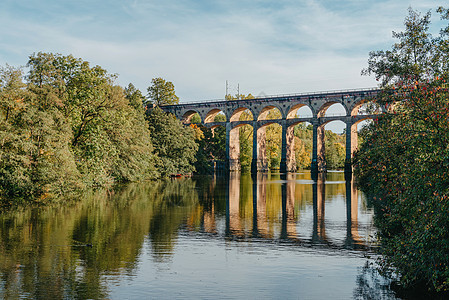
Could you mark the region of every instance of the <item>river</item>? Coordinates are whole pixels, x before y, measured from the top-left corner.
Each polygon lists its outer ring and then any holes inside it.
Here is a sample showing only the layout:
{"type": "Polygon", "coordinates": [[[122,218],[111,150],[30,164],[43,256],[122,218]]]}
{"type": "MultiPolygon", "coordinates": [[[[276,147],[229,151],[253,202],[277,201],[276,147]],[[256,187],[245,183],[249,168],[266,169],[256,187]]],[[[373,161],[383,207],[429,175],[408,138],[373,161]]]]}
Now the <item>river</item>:
{"type": "Polygon", "coordinates": [[[353,181],[346,181],[343,172],[329,172],[313,182],[309,172],[284,175],[276,174],[259,174],[255,176],[233,173],[227,176],[204,176],[125,185],[116,189],[90,192],[77,201],[37,208],[19,208],[0,214],[0,296],[4,299],[286,299],[396,299],[393,292],[388,289],[388,281],[379,276],[373,268],[376,245],[372,210],[353,181]]]}

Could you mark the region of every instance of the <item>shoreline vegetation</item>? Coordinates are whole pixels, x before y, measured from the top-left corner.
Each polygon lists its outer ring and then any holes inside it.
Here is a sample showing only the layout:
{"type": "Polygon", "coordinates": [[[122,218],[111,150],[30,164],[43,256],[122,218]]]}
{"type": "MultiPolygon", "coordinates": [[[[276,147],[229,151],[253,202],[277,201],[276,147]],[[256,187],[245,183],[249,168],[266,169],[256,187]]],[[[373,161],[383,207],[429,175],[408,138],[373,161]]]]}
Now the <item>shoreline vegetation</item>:
{"type": "MultiPolygon", "coordinates": [[[[92,66],[82,59],[58,54],[38,52],[31,55],[27,65],[28,72],[25,77],[23,69],[7,65],[0,68],[0,199],[6,204],[31,202],[42,203],[56,199],[69,197],[89,188],[109,187],[121,183],[168,178],[172,175],[197,173],[204,174],[210,173],[212,161],[225,161],[225,128],[218,128],[213,132],[200,124],[185,126],[177,119],[161,110],[158,105],[179,103],[172,83],[161,78],[153,78],[145,96],[130,83],[125,89],[113,83],[118,75],[110,74],[99,66],[92,66]],[[147,104],[154,107],[147,110],[147,104]]],[[[311,160],[312,130],[303,123],[295,129],[297,165],[301,168],[308,168],[311,160]]],[[[344,165],[344,137],[327,130],[326,135],[328,166],[338,168],[344,165]]],[[[267,128],[268,160],[273,170],[280,164],[280,128],[273,125],[267,128]]],[[[252,130],[242,126],[240,141],[242,169],[247,171],[251,165],[252,130]]],[[[270,113],[270,117],[277,118],[276,111],[270,113]]]]}
{"type": "MultiPolygon", "coordinates": [[[[442,28],[437,36],[432,36],[429,31],[431,11],[422,15],[410,8],[404,23],[405,31],[392,34],[397,41],[390,50],[371,52],[368,62],[368,68],[362,72],[367,75],[373,74],[381,83],[382,93],[373,101],[388,109],[386,113],[362,131],[363,142],[354,158],[355,172],[361,187],[370,197],[375,210],[375,224],[378,229],[378,237],[381,243],[379,265],[382,273],[394,279],[400,288],[412,290],[408,297],[424,291],[439,292],[439,296],[448,296],[449,284],[449,108],[449,26],[442,28]]],[[[443,20],[449,20],[449,10],[441,7],[436,10],[443,20]]]]}
{"type": "MultiPolygon", "coordinates": [[[[78,58],[49,53],[38,53],[30,56],[27,66],[29,71],[25,78],[22,69],[7,66],[0,69],[0,197],[14,202],[27,201],[42,202],[60,197],[66,197],[85,189],[111,186],[116,183],[120,183],[160,178],[173,171],[184,172],[192,172],[192,164],[197,146],[193,138],[193,129],[184,126],[158,109],[146,114],[143,103],[148,100],[131,83],[127,88],[123,88],[114,84],[115,76],[98,66],[90,66],[88,62],[78,58]],[[165,135],[165,141],[159,141],[160,135],[165,135]],[[151,122],[153,118],[157,118],[157,122],[151,122]]],[[[167,82],[163,81],[155,83],[163,87],[167,82]]]]}

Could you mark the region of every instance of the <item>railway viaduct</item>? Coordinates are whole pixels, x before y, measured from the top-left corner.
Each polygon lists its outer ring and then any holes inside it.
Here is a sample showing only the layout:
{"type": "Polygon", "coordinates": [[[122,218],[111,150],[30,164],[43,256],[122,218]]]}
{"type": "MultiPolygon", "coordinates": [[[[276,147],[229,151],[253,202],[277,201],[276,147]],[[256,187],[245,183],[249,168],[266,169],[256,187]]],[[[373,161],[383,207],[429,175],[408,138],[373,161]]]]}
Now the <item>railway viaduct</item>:
{"type": "Polygon", "coordinates": [[[206,101],[160,106],[165,111],[171,113],[188,125],[193,115],[198,113],[201,118],[202,124],[212,129],[223,125],[226,129],[226,168],[231,171],[240,170],[240,162],[239,127],[249,124],[253,129],[253,141],[252,172],[266,171],[268,167],[266,152],[266,125],[276,123],[282,127],[281,161],[280,168],[281,173],[296,171],[294,147],[294,137],[293,132],[294,126],[302,122],[310,122],[313,127],[313,144],[311,169],[313,173],[326,171],[324,140],[324,126],[331,121],[339,120],[346,124],[346,146],[345,171],[352,172],[352,156],[357,146],[357,124],[364,120],[376,118],[381,112],[369,114],[358,112],[364,103],[368,102],[379,93],[379,89],[364,89],[324,92],[285,95],[264,97],[258,97],[253,99],[206,101]],[[326,115],[327,108],[337,103],[341,104],[345,110],[345,115],[332,116],[326,115]],[[312,117],[297,117],[297,111],[304,106],[308,107],[312,113],[312,117]],[[267,119],[268,114],[271,109],[279,109],[282,118],[276,119],[267,119]],[[250,112],[254,120],[241,120],[241,116],[244,111],[250,112]],[[215,122],[215,117],[220,113],[225,115],[227,121],[221,122],[215,122]]]}

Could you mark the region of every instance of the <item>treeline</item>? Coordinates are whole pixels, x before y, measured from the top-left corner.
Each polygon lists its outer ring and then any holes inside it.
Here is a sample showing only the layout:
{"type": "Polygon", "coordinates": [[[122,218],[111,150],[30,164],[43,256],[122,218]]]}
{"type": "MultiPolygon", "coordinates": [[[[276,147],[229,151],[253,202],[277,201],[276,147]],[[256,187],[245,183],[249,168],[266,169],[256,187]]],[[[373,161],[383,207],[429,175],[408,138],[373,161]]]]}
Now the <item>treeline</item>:
{"type": "MultiPolygon", "coordinates": [[[[114,84],[115,76],[99,66],[92,66],[82,59],[50,53],[37,53],[29,57],[27,74],[23,74],[23,69],[7,66],[0,68],[0,198],[15,201],[22,199],[42,200],[71,194],[87,188],[107,186],[122,182],[128,182],[167,177],[174,174],[207,173],[211,171],[211,161],[225,163],[225,128],[217,128],[213,131],[201,125],[185,126],[173,116],[165,113],[158,106],[164,104],[174,104],[179,102],[172,83],[160,78],[153,78],[145,96],[131,84],[125,88],[114,84]],[[147,110],[148,103],[152,108],[147,110]]],[[[312,146],[312,131],[310,126],[298,125],[295,129],[295,150],[298,168],[310,168],[312,146]]],[[[344,138],[327,130],[326,135],[326,153],[328,168],[342,168],[344,161],[344,138]]],[[[281,152],[280,146],[281,132],[280,126],[270,125],[267,129],[267,156],[270,168],[275,169],[279,168],[281,152]]],[[[252,155],[252,129],[246,126],[240,129],[241,162],[243,170],[250,170],[252,155]]],[[[218,114],[215,121],[224,121],[224,115],[218,114]]],[[[271,111],[269,117],[278,118],[276,111],[271,111]]],[[[242,119],[250,117],[243,113],[242,119]]]]}
{"type": "MultiPolygon", "coordinates": [[[[157,178],[175,172],[189,172],[193,170],[192,165],[197,146],[193,138],[194,133],[191,128],[183,126],[172,117],[156,109],[147,115],[143,105],[148,100],[131,83],[126,89],[114,84],[115,75],[109,73],[99,66],[90,66],[88,62],[69,56],[47,53],[38,53],[30,56],[27,66],[29,71],[25,78],[22,69],[7,66],[0,69],[0,195],[6,199],[44,199],[50,196],[61,196],[85,188],[110,185],[115,183],[157,178]]],[[[167,83],[161,79],[155,79],[147,91],[155,96],[149,100],[157,101],[159,93],[157,87],[166,87],[167,83]]]]}
{"type": "MultiPolygon", "coordinates": [[[[356,174],[362,187],[371,197],[376,213],[375,221],[381,245],[382,258],[380,262],[381,271],[385,274],[390,275],[404,287],[418,290],[449,291],[449,88],[449,26],[442,28],[439,35],[434,38],[429,32],[431,12],[422,15],[410,9],[405,21],[405,31],[392,34],[399,41],[393,45],[391,50],[370,53],[368,69],[364,70],[364,74],[374,74],[381,83],[383,91],[375,100],[378,104],[388,108],[388,112],[365,129],[362,134],[364,142],[355,156],[356,174]]],[[[442,20],[449,20],[449,9],[439,8],[442,20]]]]}

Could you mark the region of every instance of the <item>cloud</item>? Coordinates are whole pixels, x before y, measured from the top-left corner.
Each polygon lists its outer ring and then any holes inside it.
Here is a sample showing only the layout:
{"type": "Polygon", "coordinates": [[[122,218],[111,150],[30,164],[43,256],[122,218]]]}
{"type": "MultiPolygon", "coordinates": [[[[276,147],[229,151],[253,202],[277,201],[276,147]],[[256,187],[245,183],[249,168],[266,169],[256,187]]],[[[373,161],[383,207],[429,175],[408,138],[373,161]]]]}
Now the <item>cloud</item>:
{"type": "MultiPolygon", "coordinates": [[[[162,77],[173,82],[181,99],[192,100],[218,98],[224,97],[226,79],[235,87],[239,83],[241,92],[275,94],[366,87],[370,87],[376,84],[373,78],[359,76],[361,69],[365,67],[369,50],[388,49],[392,45],[391,30],[402,30],[404,18],[410,1],[400,0],[371,1],[367,0],[348,1],[314,0],[203,1],[183,0],[174,1],[132,0],[86,0],[74,2],[45,0],[39,1],[7,1],[0,5],[0,26],[5,29],[0,38],[0,64],[9,63],[15,65],[25,63],[28,55],[34,52],[43,51],[71,54],[106,68],[110,72],[119,74],[118,84],[125,85],[132,82],[144,92],[153,77],[162,77]]],[[[423,11],[439,5],[433,1],[417,1],[411,1],[412,6],[423,11]]]]}

